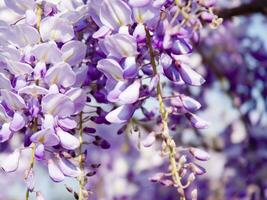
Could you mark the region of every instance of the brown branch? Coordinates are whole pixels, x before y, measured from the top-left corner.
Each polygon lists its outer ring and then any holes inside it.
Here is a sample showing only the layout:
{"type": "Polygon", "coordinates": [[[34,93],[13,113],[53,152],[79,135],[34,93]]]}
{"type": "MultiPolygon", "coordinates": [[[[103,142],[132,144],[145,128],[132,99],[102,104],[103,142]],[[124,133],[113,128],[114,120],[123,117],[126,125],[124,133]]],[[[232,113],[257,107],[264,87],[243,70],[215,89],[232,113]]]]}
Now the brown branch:
{"type": "Polygon", "coordinates": [[[226,20],[236,16],[244,16],[253,14],[258,13],[260,13],[264,15],[267,15],[267,0],[255,0],[250,3],[243,4],[239,6],[231,8],[227,8],[220,10],[216,10],[215,12],[219,17],[224,19],[226,20]]]}

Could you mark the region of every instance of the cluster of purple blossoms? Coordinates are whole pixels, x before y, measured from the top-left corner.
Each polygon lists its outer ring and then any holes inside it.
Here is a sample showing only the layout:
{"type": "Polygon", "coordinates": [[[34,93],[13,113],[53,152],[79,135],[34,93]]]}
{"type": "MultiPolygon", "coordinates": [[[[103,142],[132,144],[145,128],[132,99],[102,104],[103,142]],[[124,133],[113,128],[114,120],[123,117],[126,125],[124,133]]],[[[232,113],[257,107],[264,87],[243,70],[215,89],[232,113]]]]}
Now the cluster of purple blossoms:
{"type": "Polygon", "coordinates": [[[14,135],[18,133],[23,142],[2,164],[3,171],[12,172],[18,168],[20,156],[26,148],[32,149],[32,157],[25,177],[28,189],[25,198],[29,198],[30,192],[35,192],[37,197],[41,199],[41,193],[34,188],[34,166],[37,161],[46,165],[52,181],[61,182],[66,177],[75,177],[79,181],[80,189],[77,193],[68,188],[75,198],[81,200],[90,195],[86,184],[92,174],[89,169],[100,167],[87,162],[90,153],[86,150],[86,146],[92,144],[107,150],[111,145],[91,126],[115,124],[121,124],[118,134],[134,129],[140,130],[146,124],[150,125],[146,133],[140,132],[143,146],[150,147],[156,141],[160,142],[162,157],[168,157],[169,163],[165,172],[158,173],[151,177],[151,181],[177,188],[180,199],[197,199],[197,189],[190,187],[196,176],[204,174],[206,170],[194,161],[198,160],[205,161],[209,159],[209,154],[203,150],[194,147],[177,147],[170,134],[176,130],[177,122],[173,118],[185,116],[195,129],[207,128],[209,124],[194,113],[202,107],[198,101],[177,91],[166,92],[164,87],[169,81],[177,87],[200,86],[205,82],[204,78],[190,66],[188,59],[199,39],[199,30],[207,24],[214,28],[222,22],[213,12],[214,0],[128,0],[93,0],[89,1],[75,0],[42,0],[38,1],[30,0],[25,1],[5,0],[6,6],[22,17],[12,24],[0,21],[0,55],[1,121],[0,142],[8,144],[14,135]],[[146,104],[151,99],[157,102],[156,106],[146,104]]]}

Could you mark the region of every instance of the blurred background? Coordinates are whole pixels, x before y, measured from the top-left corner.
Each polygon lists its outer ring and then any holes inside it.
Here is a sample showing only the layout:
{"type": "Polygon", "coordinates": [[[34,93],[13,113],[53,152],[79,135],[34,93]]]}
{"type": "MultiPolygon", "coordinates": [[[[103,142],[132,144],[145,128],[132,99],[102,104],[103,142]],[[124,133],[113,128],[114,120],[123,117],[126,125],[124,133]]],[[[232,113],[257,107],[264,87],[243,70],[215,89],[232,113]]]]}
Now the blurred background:
{"type": "MultiPolygon", "coordinates": [[[[195,52],[189,57],[190,63],[208,80],[202,88],[186,88],[185,93],[197,99],[204,106],[198,113],[201,117],[210,122],[210,127],[203,131],[194,130],[182,119],[178,129],[172,134],[178,145],[189,146],[199,146],[208,150],[211,155],[211,159],[203,164],[208,173],[198,178],[199,200],[262,200],[267,199],[267,19],[267,2],[263,0],[259,1],[239,0],[218,0],[216,11],[220,16],[225,18],[222,26],[215,30],[207,28],[201,31],[199,44],[196,45],[195,52]]],[[[144,200],[172,200],[176,199],[176,191],[154,183],[150,183],[148,179],[154,173],[159,171],[165,165],[159,154],[159,147],[155,144],[150,148],[138,147],[138,133],[134,132],[120,135],[116,134],[118,127],[102,127],[97,130],[111,143],[111,148],[107,151],[92,147],[88,151],[93,162],[101,164],[97,174],[91,178],[91,187],[94,192],[92,199],[103,200],[123,199],[144,200]]],[[[8,176],[1,171],[0,178],[0,200],[20,200],[25,199],[25,185],[23,181],[24,171],[28,165],[29,154],[26,153],[20,163],[19,171],[8,176]]],[[[71,186],[73,189],[77,188],[76,182],[70,179],[62,183],[56,184],[48,177],[46,169],[39,165],[36,169],[36,188],[42,191],[47,200],[70,200],[74,197],[66,191],[65,185],[71,186]]],[[[0,19],[12,23],[17,20],[16,14],[4,7],[3,0],[0,0],[0,19]]],[[[172,90],[179,90],[178,85],[169,85],[172,90]]],[[[0,153],[0,162],[6,155],[0,153]]],[[[15,138],[12,145],[16,146],[17,142],[15,138]]]]}

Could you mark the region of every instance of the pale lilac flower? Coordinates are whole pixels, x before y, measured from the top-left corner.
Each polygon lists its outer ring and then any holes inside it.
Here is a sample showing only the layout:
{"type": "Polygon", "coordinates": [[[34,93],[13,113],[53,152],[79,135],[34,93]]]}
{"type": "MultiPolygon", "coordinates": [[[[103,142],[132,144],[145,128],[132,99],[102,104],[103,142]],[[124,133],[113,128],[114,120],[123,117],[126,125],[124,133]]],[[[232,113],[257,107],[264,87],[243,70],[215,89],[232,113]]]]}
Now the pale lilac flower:
{"type": "Polygon", "coordinates": [[[21,154],[20,150],[15,150],[12,154],[8,155],[6,159],[2,162],[1,166],[4,171],[7,172],[13,172],[17,170],[19,164],[20,154],[21,154]]]}

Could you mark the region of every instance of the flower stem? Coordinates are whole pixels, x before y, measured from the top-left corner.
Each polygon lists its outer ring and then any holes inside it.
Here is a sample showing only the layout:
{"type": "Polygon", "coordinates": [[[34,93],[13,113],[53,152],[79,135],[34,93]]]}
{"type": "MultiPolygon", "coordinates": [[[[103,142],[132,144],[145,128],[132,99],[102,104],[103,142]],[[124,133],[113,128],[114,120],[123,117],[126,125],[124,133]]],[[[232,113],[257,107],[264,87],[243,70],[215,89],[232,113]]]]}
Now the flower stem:
{"type": "MultiPolygon", "coordinates": [[[[162,120],[162,124],[163,128],[162,129],[162,134],[166,143],[168,150],[170,166],[171,166],[171,170],[172,178],[174,182],[178,187],[178,193],[182,195],[179,200],[185,200],[184,193],[184,189],[182,184],[181,183],[181,178],[179,174],[179,169],[175,158],[176,150],[176,146],[174,141],[171,137],[169,132],[168,123],[168,112],[165,106],[163,99],[162,88],[160,80],[160,76],[159,75],[159,80],[157,86],[157,97],[159,102],[160,112],[162,120]]],[[[155,58],[154,52],[151,41],[151,36],[148,29],[147,28],[145,29],[146,33],[146,41],[149,51],[151,61],[152,69],[153,67],[154,76],[158,74],[155,58]]]]}
{"type": "Polygon", "coordinates": [[[83,171],[84,167],[84,159],[82,151],[83,137],[83,120],[82,111],[79,116],[80,120],[79,129],[79,140],[80,144],[79,149],[80,156],[79,157],[79,165],[81,172],[81,174],[79,178],[79,200],[83,200],[83,190],[85,182],[84,177],[83,171]]]}
{"type": "MultiPolygon", "coordinates": [[[[36,146],[37,145],[33,144],[31,152],[31,159],[28,173],[30,173],[31,169],[33,169],[35,161],[35,154],[36,146]]],[[[37,118],[35,118],[33,123],[32,130],[34,132],[38,130],[38,123],[37,118]]],[[[26,196],[26,200],[29,200],[29,194],[30,192],[28,188],[27,187],[26,196]]],[[[29,174],[26,174],[26,176],[27,178],[29,174]]]]}
{"type": "Polygon", "coordinates": [[[38,31],[40,31],[40,25],[42,17],[42,13],[43,13],[42,9],[42,5],[41,4],[37,4],[37,8],[36,12],[37,18],[37,22],[36,26],[38,31]]]}

